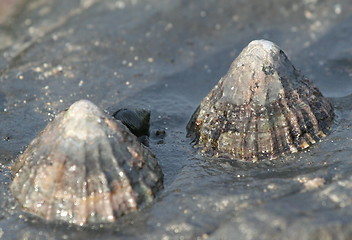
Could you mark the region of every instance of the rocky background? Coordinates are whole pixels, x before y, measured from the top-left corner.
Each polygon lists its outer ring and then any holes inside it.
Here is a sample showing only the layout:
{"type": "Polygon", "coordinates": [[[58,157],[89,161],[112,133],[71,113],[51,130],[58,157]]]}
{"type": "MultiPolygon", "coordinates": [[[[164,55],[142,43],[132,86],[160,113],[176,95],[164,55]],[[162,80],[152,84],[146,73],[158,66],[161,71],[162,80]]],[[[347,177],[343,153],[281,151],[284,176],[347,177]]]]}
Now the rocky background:
{"type": "Polygon", "coordinates": [[[352,6],[349,0],[334,1],[324,0],[232,0],[119,0],[0,0],[0,224],[0,239],[249,239],[340,239],[352,239],[352,135],[351,131],[352,109],[350,105],[352,89],[352,6]],[[52,118],[75,101],[83,98],[89,99],[101,107],[126,106],[150,108],[152,113],[150,147],[157,156],[165,175],[165,187],[152,205],[138,213],[124,217],[114,224],[81,228],[58,223],[48,223],[24,213],[19,208],[8,190],[12,175],[9,169],[16,157],[52,118]],[[263,38],[275,42],[283,49],[295,65],[320,88],[324,95],[331,98],[336,110],[336,122],[329,136],[305,152],[255,164],[206,158],[197,154],[186,137],[185,127],[191,115],[201,100],[226,72],[232,61],[251,40],[263,38]]]}

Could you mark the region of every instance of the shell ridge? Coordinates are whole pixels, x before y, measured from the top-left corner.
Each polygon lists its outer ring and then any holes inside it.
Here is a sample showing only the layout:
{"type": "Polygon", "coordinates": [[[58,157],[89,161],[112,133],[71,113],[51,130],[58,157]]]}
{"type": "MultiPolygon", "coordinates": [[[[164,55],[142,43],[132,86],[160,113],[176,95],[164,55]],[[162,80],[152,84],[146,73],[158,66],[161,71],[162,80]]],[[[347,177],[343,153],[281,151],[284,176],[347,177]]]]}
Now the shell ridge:
{"type": "Polygon", "coordinates": [[[28,162],[28,166],[27,169],[29,169],[29,176],[30,184],[28,188],[27,187],[27,192],[24,192],[24,195],[28,197],[30,197],[29,192],[32,185],[33,187],[35,178],[38,169],[38,165],[39,165],[42,159],[40,155],[40,153],[36,152],[34,154],[29,157],[27,157],[31,159],[30,161],[26,160],[24,160],[28,162]]]}
{"type": "MultiPolygon", "coordinates": [[[[84,156],[84,164],[85,168],[84,170],[83,187],[83,191],[85,195],[82,196],[84,196],[83,201],[85,209],[85,214],[83,217],[84,219],[82,220],[83,224],[87,222],[90,216],[89,210],[91,206],[90,205],[89,193],[88,184],[88,173],[89,171],[87,167],[85,166],[88,166],[87,161],[87,155],[86,151],[83,152],[84,156]]],[[[86,142],[84,142],[84,149],[86,149],[86,142]]]]}
{"type": "Polygon", "coordinates": [[[307,127],[306,127],[304,119],[301,111],[298,109],[292,106],[293,111],[297,117],[297,121],[299,128],[300,132],[299,133],[295,139],[295,141],[299,147],[299,150],[302,150],[306,147],[302,147],[306,144],[307,144],[306,141],[305,136],[306,138],[307,127]]]}
{"type": "MultiPolygon", "coordinates": [[[[210,132],[213,137],[212,139],[214,140],[210,141],[209,140],[208,138],[202,139],[203,144],[210,150],[208,151],[212,150],[211,151],[216,148],[219,136],[220,130],[216,130],[216,129],[214,126],[220,123],[221,119],[217,118],[214,118],[214,116],[208,117],[207,117],[205,122],[208,122],[210,126],[210,127],[206,130],[210,132]]],[[[217,111],[215,106],[212,106],[212,108],[214,112],[217,111]]]]}
{"type": "Polygon", "coordinates": [[[296,141],[298,141],[298,145],[300,146],[300,150],[302,150],[308,147],[307,138],[306,140],[308,129],[303,114],[300,107],[298,103],[299,99],[299,95],[296,90],[293,90],[291,93],[292,98],[293,96],[293,104],[292,104],[288,107],[294,111],[296,116],[297,116],[297,120],[300,131],[300,132],[297,138],[296,137],[296,141]]]}
{"type": "Polygon", "coordinates": [[[278,101],[276,102],[276,106],[279,111],[280,116],[279,117],[281,123],[280,125],[281,131],[281,135],[282,141],[284,145],[284,153],[289,152],[294,152],[296,147],[293,144],[291,138],[291,134],[292,129],[286,115],[287,111],[280,103],[283,97],[280,93],[280,95],[278,101]]]}
{"type": "Polygon", "coordinates": [[[281,123],[280,122],[281,111],[277,109],[277,104],[278,103],[274,102],[270,104],[270,111],[269,115],[271,116],[271,122],[270,120],[272,130],[270,131],[273,133],[274,133],[276,144],[274,145],[278,147],[276,147],[276,153],[274,150],[274,157],[278,156],[286,151],[286,144],[287,144],[286,140],[283,135],[282,126],[277,124],[281,123]]]}
{"type": "MultiPolygon", "coordinates": [[[[245,116],[243,119],[247,120],[246,121],[244,124],[244,132],[241,134],[244,134],[244,136],[242,139],[242,144],[241,142],[242,148],[242,154],[241,158],[246,160],[247,156],[245,155],[249,154],[248,151],[247,152],[250,142],[250,136],[249,131],[251,119],[253,116],[251,109],[248,109],[246,106],[245,109],[245,116]]],[[[252,92],[250,99],[251,101],[253,96],[254,92],[252,92]]]]}
{"type": "Polygon", "coordinates": [[[155,158],[153,158],[153,154],[146,148],[142,145],[142,148],[140,154],[145,157],[145,162],[143,162],[141,166],[140,166],[142,174],[139,175],[139,179],[138,182],[140,185],[140,189],[145,193],[143,194],[139,194],[140,196],[139,201],[143,201],[147,204],[149,204],[156,195],[156,189],[162,187],[162,177],[160,180],[157,176],[156,172],[157,172],[162,175],[161,169],[157,163],[155,158]],[[150,185],[153,187],[148,187],[150,185]]]}
{"type": "MultiPolygon", "coordinates": [[[[93,159],[97,159],[96,165],[97,169],[97,172],[99,172],[98,176],[99,180],[100,190],[96,189],[94,193],[97,195],[94,199],[95,207],[95,213],[96,211],[98,218],[99,216],[99,221],[112,221],[114,217],[113,216],[113,211],[109,196],[111,193],[110,191],[109,180],[106,174],[107,173],[104,168],[104,162],[105,158],[102,158],[101,147],[101,143],[99,142],[98,141],[96,150],[97,154],[98,157],[93,159]],[[100,200],[99,202],[97,201],[100,200]]],[[[102,133],[105,134],[105,132],[102,133]]]]}
{"type": "Polygon", "coordinates": [[[312,144],[318,141],[319,139],[318,135],[319,131],[320,130],[316,129],[317,123],[311,120],[311,119],[315,119],[315,117],[313,113],[312,115],[310,110],[309,112],[310,109],[306,106],[308,105],[303,105],[305,106],[302,106],[301,110],[303,117],[305,123],[307,127],[307,131],[306,134],[308,138],[310,143],[312,144]]]}
{"type": "MultiPolygon", "coordinates": [[[[14,192],[19,193],[15,196],[18,200],[23,201],[25,201],[22,199],[26,197],[25,193],[24,195],[25,191],[29,191],[24,188],[28,188],[30,186],[28,183],[28,178],[27,181],[24,179],[19,177],[16,179],[13,180],[19,183],[15,186],[11,186],[11,190],[14,192]]],[[[18,176],[22,175],[21,174],[21,173],[30,172],[30,169],[25,165],[23,165],[18,171],[16,174],[18,176]]],[[[28,174],[29,176],[29,173],[28,174]]]]}
{"type": "Polygon", "coordinates": [[[301,97],[299,93],[297,93],[298,95],[297,101],[297,105],[300,109],[306,128],[306,132],[305,134],[311,144],[319,140],[319,136],[317,134],[319,133],[319,129],[317,129],[318,123],[316,118],[312,111],[311,107],[310,106],[308,102],[301,97]]]}
{"type": "MultiPolygon", "coordinates": [[[[21,185],[18,189],[19,191],[19,195],[17,195],[17,198],[22,202],[25,204],[29,201],[30,197],[28,194],[29,193],[31,188],[33,185],[33,171],[36,171],[36,168],[30,168],[26,165],[23,165],[17,174],[19,175],[23,172],[27,172],[27,173],[29,177],[28,179],[21,178],[17,178],[20,183],[16,186],[21,185]]],[[[29,158],[29,157],[30,156],[26,157],[29,158]]]]}
{"type": "MultiPolygon", "coordinates": [[[[250,115],[249,120],[246,127],[246,142],[247,148],[246,146],[247,151],[247,155],[245,159],[246,160],[248,160],[256,158],[256,155],[253,155],[255,147],[256,148],[257,148],[257,144],[255,141],[255,136],[253,140],[253,135],[254,135],[258,135],[253,131],[253,123],[255,126],[256,122],[256,116],[251,108],[250,112],[250,115]]],[[[257,152],[256,150],[255,152],[257,152]]]]}
{"type": "MultiPolygon", "coordinates": [[[[155,171],[159,174],[163,175],[161,169],[157,163],[153,155],[152,157],[149,152],[144,148],[143,147],[143,151],[147,151],[146,161],[147,160],[146,168],[152,170],[150,175],[152,177],[152,181],[157,183],[155,185],[151,187],[152,191],[152,195],[155,197],[156,196],[156,192],[158,188],[162,187],[163,178],[159,179],[156,174],[155,171]]],[[[148,173],[147,171],[146,174],[148,173]]]]}
{"type": "MultiPolygon", "coordinates": [[[[238,133],[242,136],[244,135],[245,131],[244,133],[245,124],[244,121],[240,121],[243,120],[245,119],[241,116],[245,114],[243,111],[245,111],[244,110],[240,108],[238,114],[239,115],[235,115],[235,120],[236,118],[239,120],[238,129],[238,133]]],[[[241,159],[243,159],[244,153],[243,154],[244,137],[243,137],[240,139],[239,146],[239,151],[240,149],[238,156],[241,159]]]]}
{"type": "MultiPolygon", "coordinates": [[[[109,169],[106,170],[115,170],[115,177],[113,177],[114,180],[110,180],[109,182],[109,186],[111,191],[110,198],[110,202],[112,209],[112,213],[115,219],[117,219],[122,215],[119,215],[118,210],[121,206],[117,206],[114,202],[115,190],[114,181],[115,180],[122,182],[127,182],[129,186],[131,184],[129,181],[127,173],[120,167],[116,158],[114,154],[114,145],[109,142],[109,144],[105,145],[109,147],[103,147],[106,149],[103,151],[106,155],[109,151],[109,156],[107,159],[111,161],[111,165],[109,169]],[[119,173],[120,172],[124,172],[123,173],[122,177],[119,173]]],[[[125,200],[127,199],[123,199],[123,202],[129,202],[125,200]]]]}
{"type": "MultiPolygon", "coordinates": [[[[103,188],[102,187],[102,183],[99,174],[97,176],[96,173],[99,172],[99,162],[95,161],[97,153],[97,149],[92,147],[92,142],[87,142],[85,148],[87,152],[86,157],[86,165],[89,166],[87,173],[87,180],[88,198],[90,202],[90,220],[96,221],[100,221],[100,217],[98,211],[99,207],[97,204],[97,199],[101,193],[103,188]]],[[[94,146],[94,141],[93,144],[94,146]]]]}
{"type": "MultiPolygon", "coordinates": [[[[42,156],[43,152],[33,152],[33,154],[29,155],[27,158],[31,160],[26,160],[24,161],[28,162],[28,166],[25,167],[30,170],[29,171],[29,176],[27,181],[23,183],[23,189],[22,194],[25,198],[22,200],[28,210],[32,207],[26,204],[31,201],[33,197],[33,188],[35,192],[37,187],[36,182],[36,178],[39,177],[37,174],[39,167],[40,164],[45,161],[42,156]],[[26,189],[24,187],[27,185],[26,189]]],[[[43,133],[38,139],[38,143],[42,142],[43,140],[46,136],[47,135],[43,133]]],[[[40,213],[43,217],[48,217],[44,215],[43,215],[40,213]]],[[[54,143],[57,144],[57,142],[54,143]]]]}
{"type": "MultiPolygon", "coordinates": [[[[30,162],[34,164],[33,165],[29,164],[28,168],[29,168],[34,171],[29,175],[29,179],[31,180],[31,187],[28,188],[28,192],[24,193],[27,198],[26,197],[25,202],[30,202],[30,200],[32,200],[33,196],[33,192],[29,192],[31,188],[33,188],[38,191],[42,192],[44,187],[36,184],[37,180],[37,178],[41,177],[43,177],[38,174],[38,170],[40,169],[40,164],[44,164],[47,166],[46,162],[47,158],[45,158],[41,157],[46,153],[38,152],[38,157],[33,156],[33,157],[30,162]]],[[[56,187],[56,186],[55,182],[52,182],[49,195],[48,193],[47,197],[44,201],[45,204],[38,209],[37,214],[39,214],[43,217],[47,219],[49,219],[52,214],[52,208],[53,208],[51,200],[53,199],[54,191],[56,187]],[[45,214],[45,210],[48,210],[47,214],[45,214]]],[[[37,204],[35,200],[34,202],[32,202],[32,206],[28,206],[27,209],[31,210],[31,207],[33,207],[33,204],[37,204]]],[[[43,134],[42,137],[39,142],[41,142],[43,138],[47,137],[43,134]]],[[[55,145],[58,145],[58,142],[55,142],[55,145]]],[[[46,185],[50,182],[46,181],[46,185]]],[[[51,155],[47,156],[51,158],[51,155]]],[[[39,178],[39,182],[41,182],[39,178]]],[[[62,168],[59,169],[62,170],[62,168]]]]}
{"type": "MultiPolygon", "coordinates": [[[[265,129],[264,127],[262,134],[265,134],[266,138],[264,140],[263,148],[260,153],[263,157],[263,158],[270,157],[272,156],[270,156],[274,149],[274,140],[272,136],[272,132],[270,131],[271,127],[269,112],[268,108],[266,107],[264,107],[264,111],[263,116],[266,116],[266,121],[269,126],[269,129],[265,129]]],[[[267,125],[263,126],[266,127],[266,126],[267,125]]],[[[258,146],[259,148],[259,143],[258,146]]],[[[260,142],[262,142],[261,140],[260,142]]]]}
{"type": "Polygon", "coordinates": [[[50,215],[54,214],[55,216],[58,212],[58,210],[55,212],[51,212],[54,210],[56,210],[57,205],[52,204],[54,203],[53,199],[56,199],[56,190],[59,186],[59,184],[64,175],[65,165],[67,160],[65,157],[65,159],[60,167],[56,177],[54,180],[54,183],[51,192],[49,200],[50,202],[50,207],[49,207],[51,211],[50,210],[46,216],[46,219],[51,219],[50,215]]]}
{"type": "MultiPolygon", "coordinates": [[[[86,185],[87,177],[86,179],[87,173],[87,169],[84,160],[84,162],[79,165],[75,164],[77,168],[82,169],[80,172],[83,175],[79,176],[75,175],[77,177],[76,182],[77,188],[80,194],[80,196],[75,195],[74,199],[74,203],[72,209],[73,214],[72,215],[72,223],[83,225],[87,220],[88,216],[87,195],[87,183],[86,185]]],[[[86,155],[85,151],[82,152],[83,156],[83,159],[86,159],[86,155]]],[[[83,143],[83,144],[85,148],[85,143],[83,143]]]]}
{"type": "MultiPolygon", "coordinates": [[[[16,198],[26,206],[23,206],[27,208],[27,204],[26,203],[30,200],[30,196],[28,194],[33,183],[31,171],[27,166],[23,166],[20,170],[19,174],[20,173],[24,172],[28,172],[28,175],[31,177],[27,179],[20,179],[20,181],[21,183],[18,184],[23,185],[19,188],[19,195],[16,196],[16,198]]],[[[34,172],[34,169],[33,170],[34,172]]]]}
{"type": "Polygon", "coordinates": [[[270,127],[269,132],[270,130],[270,139],[271,144],[270,146],[271,150],[271,154],[269,153],[271,159],[274,156],[272,155],[276,155],[277,147],[278,145],[276,136],[276,132],[274,132],[274,127],[272,111],[271,106],[269,102],[270,94],[270,90],[268,87],[266,94],[265,103],[266,101],[266,109],[268,121],[270,127]]]}
{"type": "MultiPolygon", "coordinates": [[[[120,205],[123,204],[127,204],[128,208],[128,211],[135,208],[134,207],[136,204],[135,197],[133,193],[128,192],[123,195],[122,203],[119,203],[119,204],[118,208],[114,209],[114,213],[116,217],[120,217],[122,212],[120,208],[125,206],[120,205]]],[[[128,169],[131,168],[127,165],[127,161],[120,162],[122,161],[120,160],[118,167],[123,174],[123,176],[120,176],[121,180],[120,184],[126,184],[129,186],[133,186],[133,185],[130,178],[128,169]]],[[[112,151],[114,152],[113,156],[115,156],[116,151],[117,152],[121,153],[121,149],[116,145],[112,145],[112,151]]],[[[114,199],[116,193],[114,188],[114,192],[112,193],[114,206],[115,206],[114,199]]],[[[126,156],[125,154],[125,160],[133,156],[126,156]]],[[[116,158],[113,159],[117,162],[118,162],[116,158]]],[[[134,191],[133,187],[131,187],[133,191],[134,191]]],[[[127,151],[126,151],[126,152],[130,153],[127,151]]]]}
{"type": "MultiPolygon", "coordinates": [[[[287,106],[287,110],[290,114],[289,120],[290,124],[291,127],[292,125],[293,131],[292,130],[291,133],[293,141],[293,143],[296,147],[297,149],[300,148],[299,138],[302,136],[302,131],[301,129],[302,125],[300,117],[301,115],[296,108],[292,102],[287,101],[285,97],[284,99],[285,100],[284,102],[287,106]]],[[[287,93],[284,95],[288,94],[290,93],[287,93]]]]}
{"type": "MultiPolygon", "coordinates": [[[[318,103],[318,99],[315,97],[309,102],[308,103],[310,108],[316,119],[317,125],[317,127],[319,130],[319,137],[323,137],[320,134],[323,133],[323,135],[328,133],[329,126],[326,123],[326,119],[329,119],[329,121],[332,121],[334,115],[332,107],[329,101],[328,101],[324,98],[322,98],[322,101],[318,103]]],[[[313,89],[314,92],[317,89],[313,89]]]]}
{"type": "Polygon", "coordinates": [[[264,116],[266,112],[266,108],[262,107],[263,106],[258,106],[258,112],[256,122],[256,133],[257,151],[257,160],[259,160],[263,158],[264,154],[265,151],[264,146],[262,143],[264,138],[265,138],[265,131],[263,131],[263,116],[264,116]]]}
{"type": "MultiPolygon", "coordinates": [[[[104,198],[107,198],[104,202],[104,210],[107,215],[108,220],[111,221],[115,220],[114,211],[111,199],[111,184],[112,180],[111,178],[108,170],[113,170],[113,168],[105,169],[105,162],[109,160],[111,160],[111,156],[104,157],[102,149],[102,143],[98,143],[99,160],[99,165],[100,169],[103,173],[102,176],[105,180],[105,183],[108,190],[109,188],[109,194],[106,196],[105,192],[103,195],[104,198]]],[[[107,148],[110,148],[110,141],[108,145],[107,143],[107,148]]],[[[103,133],[106,135],[106,132],[103,133]]]]}
{"type": "Polygon", "coordinates": [[[274,158],[280,151],[281,144],[279,145],[278,137],[277,136],[277,132],[275,126],[275,121],[272,107],[269,103],[266,108],[267,108],[268,117],[269,121],[268,120],[270,127],[270,133],[272,145],[271,144],[272,149],[272,153],[270,157],[270,158],[274,158]]]}
{"type": "Polygon", "coordinates": [[[260,155],[259,150],[259,131],[258,120],[259,122],[258,116],[256,116],[255,127],[255,150],[254,148],[255,153],[255,157],[256,159],[254,160],[259,160],[259,153],[260,155]]]}
{"type": "MultiPolygon", "coordinates": [[[[318,122],[316,117],[314,113],[313,112],[312,107],[311,107],[309,102],[304,97],[300,97],[299,99],[302,103],[302,106],[304,110],[305,110],[309,117],[308,116],[307,121],[311,121],[311,120],[314,122],[311,122],[312,126],[312,130],[317,139],[320,139],[317,136],[320,130],[318,127],[318,122]],[[308,119],[312,119],[310,120],[308,119]]],[[[312,92],[310,88],[308,88],[308,89],[310,93],[312,92]]]]}
{"type": "MultiPolygon", "coordinates": [[[[287,139],[289,141],[290,151],[293,152],[297,152],[297,147],[298,149],[297,143],[295,140],[295,135],[293,134],[299,131],[299,129],[296,116],[292,113],[292,111],[288,106],[286,98],[287,97],[281,97],[279,101],[279,105],[288,112],[285,114],[283,114],[285,118],[287,126],[288,126],[287,139]]],[[[286,92],[285,95],[286,96],[286,92]]]]}
{"type": "MultiPolygon", "coordinates": [[[[74,189],[72,185],[71,186],[72,182],[71,180],[68,184],[66,179],[75,179],[73,180],[77,185],[77,181],[76,176],[71,173],[70,169],[71,167],[76,165],[69,165],[69,161],[67,159],[63,164],[63,170],[60,181],[61,182],[60,187],[64,187],[64,190],[60,189],[61,191],[63,190],[63,194],[65,195],[66,199],[65,198],[64,200],[62,196],[60,196],[61,201],[63,202],[65,207],[61,208],[60,214],[62,218],[63,219],[67,218],[69,223],[73,223],[75,220],[75,213],[74,209],[76,201],[78,197],[77,192],[74,192],[74,189]],[[62,184],[62,183],[66,183],[67,184],[62,184]]],[[[59,191],[56,191],[56,195],[61,192],[59,191]]]]}
{"type": "MultiPolygon", "coordinates": [[[[257,160],[260,159],[260,155],[263,153],[260,153],[259,148],[260,141],[259,140],[259,127],[258,122],[260,119],[260,117],[261,113],[257,114],[254,113],[256,112],[260,112],[260,110],[258,110],[262,108],[262,106],[255,106],[251,107],[251,118],[255,117],[255,132],[254,141],[253,146],[254,144],[254,149],[255,154],[252,153],[252,158],[253,160],[257,160]]],[[[253,102],[253,99],[254,95],[259,94],[261,94],[256,92],[259,90],[260,83],[259,79],[256,79],[254,83],[255,88],[252,91],[251,102],[253,102]]],[[[269,97],[269,93],[267,93],[265,97],[266,98],[265,101],[267,102],[269,97]]],[[[264,84],[267,85],[268,83],[267,77],[265,82],[264,80],[264,84]]],[[[248,131],[249,131],[249,129],[245,130],[248,131]]],[[[254,79],[254,75],[253,73],[253,77],[254,79]]],[[[252,133],[253,135],[253,130],[252,133]]]]}

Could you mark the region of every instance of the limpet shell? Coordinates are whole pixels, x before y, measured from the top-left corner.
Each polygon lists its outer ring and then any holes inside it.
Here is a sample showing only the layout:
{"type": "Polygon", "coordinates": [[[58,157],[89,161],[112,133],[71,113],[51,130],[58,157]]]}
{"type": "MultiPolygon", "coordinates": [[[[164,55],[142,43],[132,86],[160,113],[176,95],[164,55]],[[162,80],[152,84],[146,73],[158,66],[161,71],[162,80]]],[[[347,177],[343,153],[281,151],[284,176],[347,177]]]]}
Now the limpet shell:
{"type": "Polygon", "coordinates": [[[295,68],[281,49],[272,42],[264,40],[254,40],[246,47],[234,61],[226,74],[202,101],[187,125],[188,135],[194,140],[195,146],[208,156],[221,157],[251,161],[263,159],[273,159],[284,153],[295,152],[302,150],[317,142],[328,133],[334,118],[334,112],[331,104],[312,83],[308,80],[295,68]]]}
{"type": "Polygon", "coordinates": [[[59,114],[29,145],[23,154],[19,156],[13,167],[15,176],[11,185],[11,191],[23,210],[48,220],[59,220],[80,225],[91,223],[97,223],[112,222],[124,215],[137,210],[152,201],[157,191],[162,188],[163,175],[155,157],[148,149],[139,143],[137,139],[123,124],[104,113],[96,106],[88,100],[81,100],[71,105],[69,109],[59,114]]]}
{"type": "Polygon", "coordinates": [[[150,120],[150,111],[145,109],[129,109],[123,108],[118,110],[112,114],[114,118],[121,121],[132,133],[138,137],[147,136],[149,136],[150,120]]]}

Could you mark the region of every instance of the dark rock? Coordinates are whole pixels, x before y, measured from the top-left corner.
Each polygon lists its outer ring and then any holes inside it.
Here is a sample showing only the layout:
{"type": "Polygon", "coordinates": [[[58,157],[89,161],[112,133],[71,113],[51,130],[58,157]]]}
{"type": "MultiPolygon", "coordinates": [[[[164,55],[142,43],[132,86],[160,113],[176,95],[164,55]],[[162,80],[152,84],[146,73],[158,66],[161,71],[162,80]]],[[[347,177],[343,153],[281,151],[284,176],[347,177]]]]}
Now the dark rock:
{"type": "Polygon", "coordinates": [[[127,109],[123,108],[125,109],[120,109],[113,113],[113,117],[116,119],[121,121],[132,133],[138,137],[145,136],[149,136],[150,118],[150,111],[145,109],[127,109]]]}

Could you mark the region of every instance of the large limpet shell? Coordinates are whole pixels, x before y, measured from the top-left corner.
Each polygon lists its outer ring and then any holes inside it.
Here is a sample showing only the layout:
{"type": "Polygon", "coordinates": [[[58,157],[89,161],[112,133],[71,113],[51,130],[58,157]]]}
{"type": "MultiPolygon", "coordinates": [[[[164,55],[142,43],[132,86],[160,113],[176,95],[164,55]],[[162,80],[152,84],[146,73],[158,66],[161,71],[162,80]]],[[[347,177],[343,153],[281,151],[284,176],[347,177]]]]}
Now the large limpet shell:
{"type": "Polygon", "coordinates": [[[24,210],[48,220],[60,220],[80,225],[92,223],[112,222],[121,216],[134,211],[152,201],[156,193],[162,186],[163,175],[154,155],[146,148],[138,142],[137,138],[120,122],[107,115],[92,103],[86,100],[81,100],[71,105],[69,109],[59,114],[30,144],[23,154],[19,156],[13,167],[15,176],[11,185],[11,191],[24,210]]]}
{"type": "Polygon", "coordinates": [[[272,159],[284,153],[295,152],[306,148],[318,141],[327,134],[333,122],[334,115],[332,106],[327,99],[322,96],[321,92],[294,67],[280,48],[272,42],[264,40],[255,40],[250,43],[233,62],[228,72],[202,101],[200,105],[193,115],[187,127],[189,137],[193,138],[195,145],[205,154],[211,156],[254,161],[261,159],[272,159]]]}

